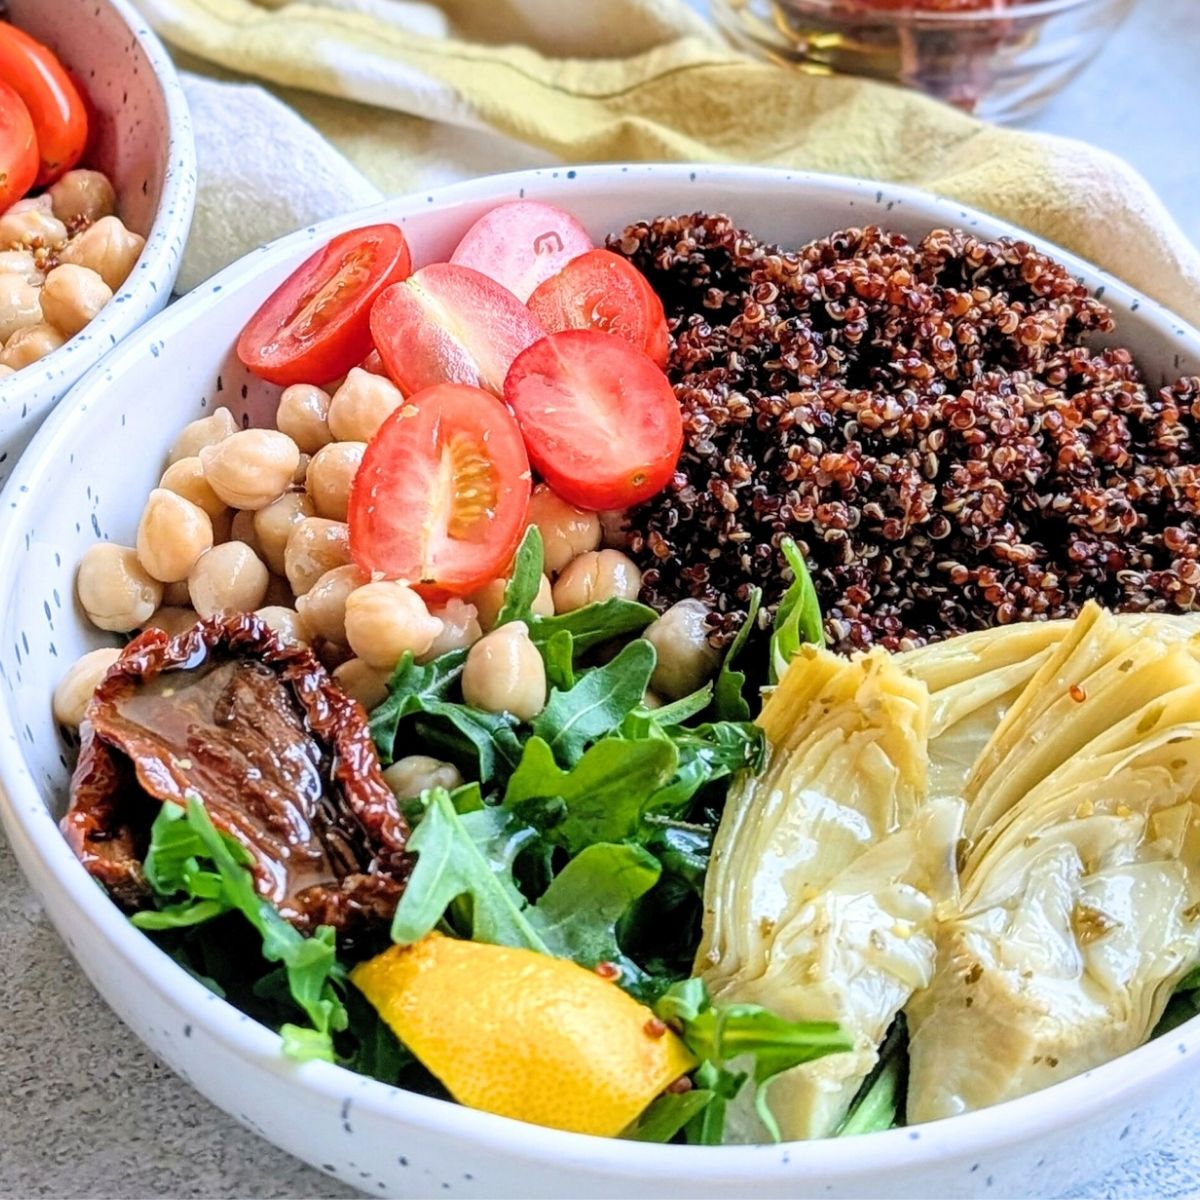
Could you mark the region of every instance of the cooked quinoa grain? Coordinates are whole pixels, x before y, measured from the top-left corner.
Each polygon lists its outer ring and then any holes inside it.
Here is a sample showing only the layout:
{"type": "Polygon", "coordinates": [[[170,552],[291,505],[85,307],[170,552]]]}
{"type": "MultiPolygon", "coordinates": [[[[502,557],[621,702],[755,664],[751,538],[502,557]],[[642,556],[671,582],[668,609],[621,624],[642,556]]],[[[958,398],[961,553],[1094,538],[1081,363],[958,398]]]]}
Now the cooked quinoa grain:
{"type": "Polygon", "coordinates": [[[723,644],[744,621],[750,587],[764,587],[763,629],[792,578],[778,547],[783,536],[795,537],[810,564],[832,645],[843,650],[879,644],[893,650],[999,623],[1073,615],[1089,597],[1121,610],[1177,611],[1195,607],[1200,593],[1200,377],[1156,390],[1123,349],[1093,349],[1092,335],[1113,332],[1112,314],[1059,264],[1024,242],[979,240],[963,232],[936,230],[916,245],[876,227],[844,230],[790,253],[760,242],[722,216],[696,214],[636,224],[608,241],[646,274],[663,298],[674,333],[669,372],[684,413],[686,444],[673,482],[663,493],[631,512],[627,548],[643,570],[643,598],[660,609],[691,595],[712,607],[713,643],[723,644]]]}

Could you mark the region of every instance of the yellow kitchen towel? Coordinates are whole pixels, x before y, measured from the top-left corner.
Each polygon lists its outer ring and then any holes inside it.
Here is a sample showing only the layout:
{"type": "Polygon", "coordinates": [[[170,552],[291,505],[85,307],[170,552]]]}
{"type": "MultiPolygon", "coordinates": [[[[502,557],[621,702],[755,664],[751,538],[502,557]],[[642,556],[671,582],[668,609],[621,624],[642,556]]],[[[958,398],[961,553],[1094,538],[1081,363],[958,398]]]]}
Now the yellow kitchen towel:
{"type": "Polygon", "coordinates": [[[654,160],[752,163],[833,172],[914,184],[997,214],[1102,266],[1200,324],[1200,255],[1138,173],[1117,158],[1079,142],[989,126],[921,96],[867,81],[817,77],[749,59],[728,48],[681,0],[443,0],[437,5],[410,0],[135,0],[152,24],[176,49],[211,68],[261,80],[290,102],[386,193],[410,190],[455,175],[445,169],[461,155],[463,173],[544,163],[548,156],[571,162],[654,160]]]}

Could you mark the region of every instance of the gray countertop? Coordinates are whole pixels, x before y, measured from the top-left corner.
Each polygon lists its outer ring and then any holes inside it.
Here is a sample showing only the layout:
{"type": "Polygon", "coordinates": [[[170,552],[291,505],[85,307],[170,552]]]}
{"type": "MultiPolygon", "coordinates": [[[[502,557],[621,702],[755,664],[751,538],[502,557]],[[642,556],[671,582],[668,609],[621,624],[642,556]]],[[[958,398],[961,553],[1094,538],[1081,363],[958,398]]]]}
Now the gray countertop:
{"type": "MultiPolygon", "coordinates": [[[[6,1115],[0,1135],[0,1196],[344,1197],[355,1194],[271,1147],[208,1104],[150,1055],[97,997],[40,911],[0,835],[0,1110],[6,1115]]],[[[1089,140],[1127,157],[1151,180],[1186,231],[1200,241],[1200,22],[1192,11],[1195,0],[1137,0],[1129,26],[1077,82],[1026,125],[1089,140]]],[[[1200,1192],[1200,1156],[1191,1131],[1181,1131],[1178,1139],[1148,1160],[1081,1193],[1092,1199],[1138,1195],[1185,1196],[1200,1192]]]]}

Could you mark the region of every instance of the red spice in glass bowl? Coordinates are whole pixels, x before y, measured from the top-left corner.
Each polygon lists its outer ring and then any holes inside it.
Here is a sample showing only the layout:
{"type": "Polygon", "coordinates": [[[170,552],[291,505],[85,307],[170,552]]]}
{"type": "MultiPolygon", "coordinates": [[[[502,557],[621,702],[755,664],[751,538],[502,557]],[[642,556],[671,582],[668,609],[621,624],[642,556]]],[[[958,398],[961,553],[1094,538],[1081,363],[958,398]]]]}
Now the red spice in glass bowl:
{"type": "Polygon", "coordinates": [[[898,83],[926,93],[988,120],[1015,120],[1029,115],[1085,67],[1126,17],[1134,0],[712,0],[713,16],[734,45],[811,73],[857,75],[898,83]]]}

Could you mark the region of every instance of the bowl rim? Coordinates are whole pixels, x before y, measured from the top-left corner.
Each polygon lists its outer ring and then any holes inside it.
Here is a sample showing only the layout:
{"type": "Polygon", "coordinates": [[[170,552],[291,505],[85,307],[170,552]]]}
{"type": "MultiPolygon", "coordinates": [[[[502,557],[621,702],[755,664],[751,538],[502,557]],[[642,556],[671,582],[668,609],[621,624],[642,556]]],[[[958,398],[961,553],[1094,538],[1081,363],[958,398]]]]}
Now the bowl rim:
{"type": "MultiPolygon", "coordinates": [[[[26,764],[12,705],[4,698],[0,704],[0,787],[0,816],[20,859],[28,855],[45,876],[45,885],[70,907],[83,936],[95,937],[144,985],[251,1068],[265,1071],[282,1085],[307,1089],[333,1107],[344,1103],[417,1132],[457,1136],[505,1158],[569,1163],[573,1168],[644,1183],[677,1179],[691,1165],[743,1185],[810,1174],[833,1180],[980,1156],[1076,1126],[1120,1105],[1131,1113],[1134,1100],[1183,1071],[1200,1047],[1200,1017],[1108,1063],[1027,1096],[941,1121],[865,1135],[792,1143],[703,1147],[639,1143],[548,1129],[400,1089],[327,1062],[296,1063],[283,1057],[280,1037],[213,994],[129,923],[114,902],[96,903],[97,886],[70,851],[26,764]]],[[[151,344],[187,327],[194,313],[220,303],[221,292],[287,260],[295,249],[359,224],[402,218],[435,207],[494,200],[523,189],[569,205],[569,192],[558,180],[573,180],[576,192],[608,186],[622,177],[652,177],[665,186],[695,182],[778,190],[800,187],[843,200],[873,201],[881,190],[890,198],[932,211],[932,220],[979,222],[984,237],[1010,236],[1031,242],[1165,330],[1188,340],[1200,356],[1200,332],[1122,282],[1065,250],[990,215],[920,189],[846,177],[770,168],[687,164],[597,164],[492,175],[424,192],[389,199],[286,235],[247,254],[141,327],[88,372],[43,425],[0,496],[8,512],[0,527],[0,562],[16,562],[28,522],[34,517],[41,465],[61,455],[97,397],[151,344]]]]}
{"type": "Polygon", "coordinates": [[[156,212],[142,251],[127,279],[107,305],[82,330],[46,356],[0,381],[0,414],[28,401],[28,393],[40,390],[31,384],[36,375],[43,381],[47,374],[67,376],[76,370],[80,379],[113,348],[141,326],[156,298],[172,289],[193,217],[198,189],[197,159],[190,110],[179,75],[162,42],[129,0],[102,0],[119,17],[140,46],[150,66],[152,76],[162,96],[167,118],[162,190],[156,212]],[[84,357],[88,365],[80,367],[74,357],[87,343],[95,343],[84,357]],[[22,389],[23,375],[31,383],[22,389]]]}

